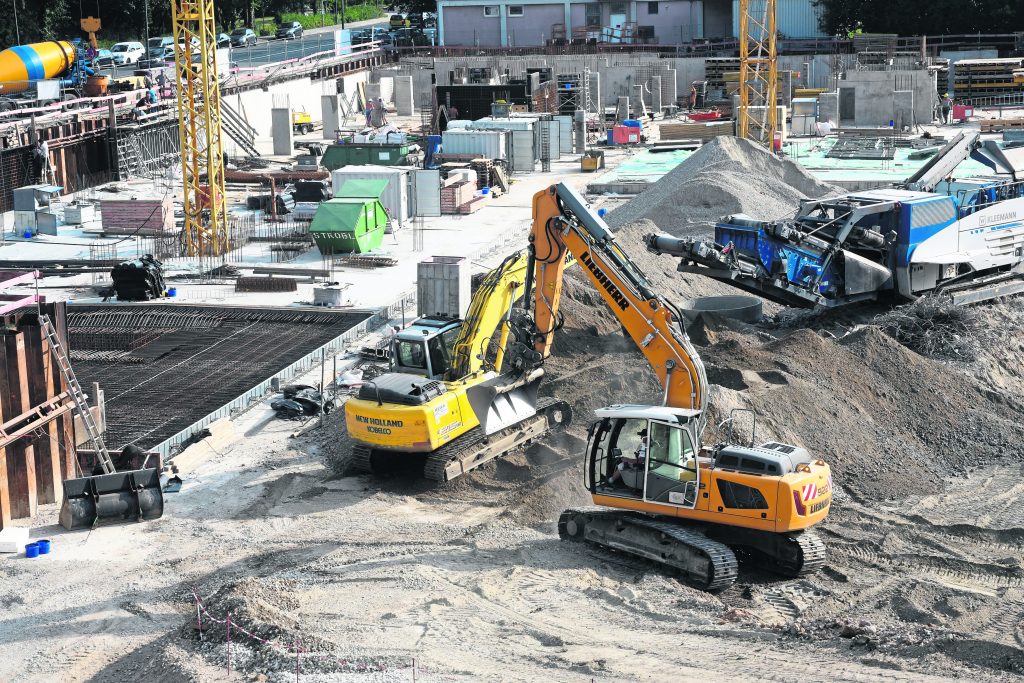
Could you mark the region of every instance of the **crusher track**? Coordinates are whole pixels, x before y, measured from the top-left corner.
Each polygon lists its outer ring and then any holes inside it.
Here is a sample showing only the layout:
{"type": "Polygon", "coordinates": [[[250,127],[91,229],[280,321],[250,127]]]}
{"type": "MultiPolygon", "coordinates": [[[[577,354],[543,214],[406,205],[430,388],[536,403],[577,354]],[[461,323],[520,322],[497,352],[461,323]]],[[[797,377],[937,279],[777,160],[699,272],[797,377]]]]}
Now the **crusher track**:
{"type": "MultiPolygon", "coordinates": [[[[566,426],[571,422],[572,410],[568,403],[552,398],[542,398],[538,402],[536,415],[490,435],[485,435],[479,426],[426,456],[423,468],[423,477],[429,480],[443,483],[456,478],[489,461],[502,456],[518,448],[526,447],[551,430],[566,426]]],[[[353,449],[350,466],[362,472],[375,473],[374,459],[380,455],[395,457],[396,453],[374,449],[358,443],[353,449]]],[[[418,454],[407,454],[411,458],[418,454]]]]}

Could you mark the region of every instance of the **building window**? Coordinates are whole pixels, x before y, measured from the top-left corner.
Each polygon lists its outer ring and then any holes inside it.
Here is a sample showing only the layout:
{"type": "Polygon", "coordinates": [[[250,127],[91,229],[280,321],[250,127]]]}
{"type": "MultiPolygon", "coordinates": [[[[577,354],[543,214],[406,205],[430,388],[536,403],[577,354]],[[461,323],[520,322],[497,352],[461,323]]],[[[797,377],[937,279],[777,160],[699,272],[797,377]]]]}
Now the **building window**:
{"type": "Polygon", "coordinates": [[[484,17],[499,17],[499,6],[495,5],[490,5],[488,6],[484,6],[484,17]]]}
{"type": "Polygon", "coordinates": [[[647,13],[650,15],[656,15],[659,13],[658,2],[653,1],[647,3],[647,13]]]}
{"type": "Polygon", "coordinates": [[[602,23],[602,17],[601,4],[592,2],[585,5],[586,16],[585,21],[587,26],[600,26],[602,23]]]}
{"type": "Polygon", "coordinates": [[[507,8],[509,18],[510,17],[520,17],[524,15],[524,6],[520,5],[509,5],[507,8]]]}

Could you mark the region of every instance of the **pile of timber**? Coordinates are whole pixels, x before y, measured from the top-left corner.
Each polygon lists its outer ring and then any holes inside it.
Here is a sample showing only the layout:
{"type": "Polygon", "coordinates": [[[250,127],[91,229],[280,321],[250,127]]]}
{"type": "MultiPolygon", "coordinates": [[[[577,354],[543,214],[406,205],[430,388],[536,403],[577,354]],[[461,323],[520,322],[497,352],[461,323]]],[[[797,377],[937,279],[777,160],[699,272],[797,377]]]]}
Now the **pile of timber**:
{"type": "Polygon", "coordinates": [[[675,140],[698,140],[705,142],[719,136],[733,134],[733,124],[732,120],[722,121],[675,123],[663,123],[659,125],[659,138],[664,141],[675,140]]]}

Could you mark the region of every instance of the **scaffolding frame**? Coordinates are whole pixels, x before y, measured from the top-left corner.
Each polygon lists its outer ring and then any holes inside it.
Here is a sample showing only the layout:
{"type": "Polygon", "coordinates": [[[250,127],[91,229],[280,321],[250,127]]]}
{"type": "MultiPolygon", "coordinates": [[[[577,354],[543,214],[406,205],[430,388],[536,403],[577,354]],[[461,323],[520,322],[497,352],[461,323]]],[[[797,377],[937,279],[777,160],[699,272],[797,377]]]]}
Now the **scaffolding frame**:
{"type": "Polygon", "coordinates": [[[740,34],[739,38],[740,60],[740,79],[737,135],[771,149],[778,129],[777,110],[778,83],[777,56],[776,0],[740,0],[740,34]],[[760,17],[753,15],[759,9],[763,10],[760,17]]]}
{"type": "Polygon", "coordinates": [[[178,112],[184,200],[186,255],[194,257],[220,256],[228,251],[230,242],[229,225],[227,218],[220,104],[216,50],[216,32],[214,16],[214,0],[172,0],[176,74],[178,82],[178,112]]]}

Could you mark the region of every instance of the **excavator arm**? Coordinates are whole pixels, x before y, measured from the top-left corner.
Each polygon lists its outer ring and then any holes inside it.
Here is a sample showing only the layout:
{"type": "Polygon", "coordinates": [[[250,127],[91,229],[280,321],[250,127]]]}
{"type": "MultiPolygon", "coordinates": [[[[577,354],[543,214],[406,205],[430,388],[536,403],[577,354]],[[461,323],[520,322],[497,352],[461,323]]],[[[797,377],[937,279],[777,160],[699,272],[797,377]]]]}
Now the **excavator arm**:
{"type": "MultiPolygon", "coordinates": [[[[562,182],[537,193],[533,201],[533,225],[529,248],[534,282],[527,281],[525,297],[533,297],[536,334],[534,350],[543,357],[548,357],[557,325],[563,277],[567,251],[581,263],[583,271],[649,362],[664,387],[663,403],[667,406],[702,411],[706,404],[707,382],[703,364],[681,325],[681,316],[672,304],[657,294],[640,269],[617,244],[608,226],[588,206],[575,190],[562,182]]],[[[699,432],[704,424],[701,417],[699,432]]]]}
{"type": "Polygon", "coordinates": [[[509,329],[506,319],[517,298],[522,295],[529,259],[527,252],[522,250],[509,256],[495,269],[487,273],[472,299],[464,322],[453,348],[453,360],[449,375],[451,379],[462,378],[480,370],[486,362],[488,346],[494,332],[500,323],[502,327],[494,367],[500,370],[508,339],[509,329]]]}

